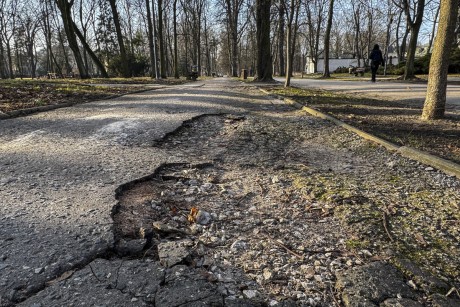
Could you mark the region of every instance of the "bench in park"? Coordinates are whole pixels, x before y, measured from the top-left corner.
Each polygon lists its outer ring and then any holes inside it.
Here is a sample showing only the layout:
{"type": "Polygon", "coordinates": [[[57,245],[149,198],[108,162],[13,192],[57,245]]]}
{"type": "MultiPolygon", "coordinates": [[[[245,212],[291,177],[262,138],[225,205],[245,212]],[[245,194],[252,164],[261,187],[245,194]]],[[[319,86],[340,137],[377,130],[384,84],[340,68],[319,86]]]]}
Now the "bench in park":
{"type": "Polygon", "coordinates": [[[355,74],[353,75],[358,76],[358,73],[360,76],[364,76],[365,71],[366,71],[365,67],[350,67],[349,70],[349,74],[355,74]]]}

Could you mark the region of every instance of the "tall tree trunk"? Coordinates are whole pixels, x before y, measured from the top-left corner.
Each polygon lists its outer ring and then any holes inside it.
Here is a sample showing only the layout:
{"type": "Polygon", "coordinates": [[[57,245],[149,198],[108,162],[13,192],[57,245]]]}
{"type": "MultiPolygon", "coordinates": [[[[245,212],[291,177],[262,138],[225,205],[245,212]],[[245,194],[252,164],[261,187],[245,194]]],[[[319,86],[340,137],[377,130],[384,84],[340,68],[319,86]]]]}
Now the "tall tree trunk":
{"type": "Polygon", "coordinates": [[[459,0],[441,0],[440,17],[439,25],[435,41],[434,48],[430,63],[430,71],[425,102],[421,119],[426,120],[439,119],[444,117],[446,100],[447,74],[448,74],[449,56],[452,47],[457,19],[459,0]]]}
{"type": "Polygon", "coordinates": [[[167,78],[166,70],[165,51],[164,43],[163,22],[164,22],[163,15],[163,0],[158,0],[158,35],[159,47],[160,69],[160,77],[163,78],[167,78]]]}
{"type": "Polygon", "coordinates": [[[353,9],[354,28],[355,26],[354,37],[354,47],[353,45],[354,51],[354,56],[358,61],[358,67],[361,66],[360,63],[361,57],[359,43],[361,28],[360,6],[358,3],[358,7],[353,9]]]}
{"type": "Polygon", "coordinates": [[[329,0],[329,8],[327,24],[324,41],[324,67],[323,78],[330,78],[329,63],[329,55],[330,37],[330,33],[331,31],[333,18],[334,0],[329,0]]]}
{"type": "Polygon", "coordinates": [[[6,43],[6,48],[8,61],[8,65],[9,77],[10,79],[14,79],[15,77],[13,69],[13,57],[11,47],[9,42],[6,43]]]}
{"type": "MultiPolygon", "coordinates": [[[[232,76],[234,77],[238,77],[238,36],[236,24],[231,28],[231,58],[232,76]]],[[[236,21],[233,22],[236,23],[236,21]]]]}
{"type": "Polygon", "coordinates": [[[286,87],[290,86],[290,83],[293,71],[293,65],[296,36],[297,30],[296,32],[297,26],[299,9],[300,5],[296,0],[290,0],[290,10],[288,23],[287,28],[287,36],[286,45],[287,49],[286,51],[287,59],[287,63],[286,67],[287,69],[286,73],[285,86],[286,87]]]}
{"type": "Polygon", "coordinates": [[[29,58],[30,64],[30,68],[31,78],[34,79],[36,78],[36,67],[34,50],[34,46],[33,44],[34,40],[32,39],[27,45],[27,53],[29,58]]]}
{"type": "MultiPolygon", "coordinates": [[[[64,61],[66,66],[65,69],[67,73],[70,73],[72,69],[72,67],[70,64],[69,56],[68,56],[66,48],[64,44],[64,38],[61,31],[58,32],[58,37],[59,43],[63,53],[64,57],[64,61]]],[[[60,74],[62,75],[64,71],[63,71],[61,67],[60,74]]],[[[55,63],[57,63],[56,60],[55,56],[54,59],[55,63]]]]}
{"type": "Polygon", "coordinates": [[[174,48],[174,77],[179,80],[179,71],[178,52],[178,42],[177,23],[177,0],[174,0],[173,5],[173,22],[174,48]]]}
{"type": "Polygon", "coordinates": [[[118,46],[119,44],[121,62],[122,68],[122,73],[123,77],[127,78],[131,77],[131,75],[130,68],[126,51],[123,38],[119,16],[116,4],[116,0],[108,0],[110,4],[112,12],[113,17],[113,21],[114,23],[117,36],[118,46]]]}
{"type": "Polygon", "coordinates": [[[211,74],[211,57],[210,53],[209,34],[209,30],[207,24],[207,19],[205,15],[204,22],[204,27],[205,45],[206,64],[206,73],[209,77],[211,74]]]}
{"type": "Polygon", "coordinates": [[[270,38],[270,16],[271,0],[256,0],[256,25],[257,47],[257,57],[256,74],[255,81],[264,82],[269,82],[273,80],[272,75],[273,71],[270,38]]]}
{"type": "Polygon", "coordinates": [[[410,31],[409,28],[406,27],[403,37],[401,40],[401,44],[399,50],[399,62],[401,62],[406,61],[407,55],[406,57],[407,45],[407,39],[409,35],[410,31]]]}
{"type": "Polygon", "coordinates": [[[128,48],[130,51],[131,55],[134,55],[135,53],[133,42],[133,25],[131,13],[132,12],[131,5],[130,1],[124,1],[125,5],[126,17],[128,33],[129,36],[128,47],[125,48],[128,48]]]}
{"type": "Polygon", "coordinates": [[[23,76],[23,68],[21,59],[22,59],[20,55],[19,54],[19,50],[18,41],[16,41],[14,42],[15,46],[15,50],[16,52],[15,57],[16,61],[16,65],[20,79],[21,78],[22,80],[23,76]]]}
{"type": "Polygon", "coordinates": [[[286,1],[287,0],[282,0],[279,2],[281,2],[279,6],[279,14],[278,35],[278,52],[279,72],[279,76],[285,76],[286,73],[285,68],[284,48],[285,36],[285,5],[284,1],[286,1]]]}
{"type": "Polygon", "coordinates": [[[148,42],[150,63],[150,77],[155,79],[156,75],[155,68],[156,66],[155,61],[156,61],[155,57],[154,42],[154,38],[153,29],[152,18],[150,8],[150,0],[145,0],[146,9],[147,13],[148,38],[148,42]]]}
{"type": "Polygon", "coordinates": [[[238,49],[238,20],[240,7],[239,0],[225,0],[227,14],[228,22],[228,27],[230,38],[230,53],[231,69],[231,73],[232,77],[238,77],[238,62],[239,64],[238,57],[239,54],[238,49]]]}
{"type": "Polygon", "coordinates": [[[5,67],[4,58],[4,49],[2,40],[0,38],[0,78],[2,79],[6,79],[5,67]]]}
{"type": "Polygon", "coordinates": [[[71,8],[75,0],[71,0],[69,3],[67,0],[55,0],[58,7],[61,13],[62,19],[63,19],[64,29],[66,33],[69,46],[72,51],[74,55],[77,66],[81,79],[86,79],[90,78],[84,64],[82,56],[80,52],[76,36],[74,30],[71,12],[71,8]]]}
{"type": "Polygon", "coordinates": [[[201,22],[202,18],[203,2],[204,1],[201,0],[197,1],[195,25],[196,31],[195,46],[196,48],[195,52],[196,54],[198,71],[198,75],[201,76],[202,67],[202,63],[201,40],[201,22]]]}
{"type": "Polygon", "coordinates": [[[396,25],[395,39],[396,47],[396,52],[398,60],[398,63],[402,62],[403,58],[402,57],[401,51],[401,47],[399,43],[400,39],[400,26],[403,12],[401,10],[398,17],[398,21],[396,25]]]}
{"type": "MultiPolygon", "coordinates": [[[[79,11],[79,15],[80,23],[83,27],[84,24],[83,17],[83,1],[85,0],[80,0],[79,11]]],[[[88,58],[86,48],[84,48],[83,51],[83,58],[85,66],[89,74],[89,72],[88,58]]],[[[86,44],[86,32],[84,26],[83,28],[83,33],[82,38],[83,36],[83,40],[86,44]]],[[[78,29],[74,21],[74,27],[76,31],[78,29]]]]}
{"type": "Polygon", "coordinates": [[[51,14],[51,13],[48,6],[50,2],[46,1],[45,2],[45,7],[43,25],[45,37],[46,44],[47,62],[46,66],[47,72],[55,72],[54,69],[53,55],[52,44],[52,33],[50,19],[49,15],[51,14]]]}
{"type": "Polygon", "coordinates": [[[158,56],[157,47],[157,41],[156,43],[157,38],[157,34],[156,21],[155,4],[155,0],[152,0],[152,10],[153,38],[153,43],[154,59],[155,78],[158,79],[159,79],[160,74],[158,65],[157,54],[158,56]]]}

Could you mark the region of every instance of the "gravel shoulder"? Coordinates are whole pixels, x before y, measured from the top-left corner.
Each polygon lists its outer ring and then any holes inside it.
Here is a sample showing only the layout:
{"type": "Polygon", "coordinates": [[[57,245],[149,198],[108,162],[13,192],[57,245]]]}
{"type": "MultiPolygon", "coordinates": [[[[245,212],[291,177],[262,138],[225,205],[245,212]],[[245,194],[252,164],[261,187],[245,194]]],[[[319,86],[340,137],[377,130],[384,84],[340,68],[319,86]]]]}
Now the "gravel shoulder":
{"type": "Polygon", "coordinates": [[[392,153],[326,121],[306,115],[260,93],[255,87],[225,80],[204,82],[203,87],[158,91],[2,122],[1,168],[12,176],[3,179],[0,195],[9,206],[1,206],[0,306],[21,302],[20,306],[57,306],[96,302],[129,306],[197,306],[201,304],[227,306],[453,306],[459,304],[460,205],[459,181],[434,169],[392,153]],[[101,247],[90,254],[88,247],[101,247]],[[95,123],[86,123],[90,117],[95,123]]]}

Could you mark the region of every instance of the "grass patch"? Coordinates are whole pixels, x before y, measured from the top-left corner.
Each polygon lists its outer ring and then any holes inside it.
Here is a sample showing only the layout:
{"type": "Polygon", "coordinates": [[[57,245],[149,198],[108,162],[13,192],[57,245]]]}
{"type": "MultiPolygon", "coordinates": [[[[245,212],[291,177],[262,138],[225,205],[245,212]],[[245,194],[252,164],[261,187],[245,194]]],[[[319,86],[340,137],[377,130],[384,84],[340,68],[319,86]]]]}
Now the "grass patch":
{"type": "MultiPolygon", "coordinates": [[[[63,103],[76,103],[108,98],[117,95],[129,94],[140,90],[149,89],[149,87],[143,84],[134,87],[120,82],[117,84],[108,86],[83,83],[87,80],[69,79],[62,80],[56,79],[51,80],[35,79],[16,79],[12,80],[0,80],[0,112],[9,112],[17,110],[32,108],[41,106],[62,104],[63,103]]],[[[99,80],[92,80],[93,83],[99,80]]]]}

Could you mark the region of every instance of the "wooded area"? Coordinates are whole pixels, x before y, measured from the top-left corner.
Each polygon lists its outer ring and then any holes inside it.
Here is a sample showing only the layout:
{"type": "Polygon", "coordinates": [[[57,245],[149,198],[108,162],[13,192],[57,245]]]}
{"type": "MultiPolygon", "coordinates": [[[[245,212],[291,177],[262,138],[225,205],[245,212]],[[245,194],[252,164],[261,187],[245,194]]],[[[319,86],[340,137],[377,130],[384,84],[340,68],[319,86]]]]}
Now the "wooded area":
{"type": "Polygon", "coordinates": [[[415,78],[414,65],[416,54],[431,54],[441,6],[439,1],[407,0],[366,1],[362,0],[27,0],[0,0],[0,78],[77,77],[84,79],[94,77],[123,77],[150,76],[154,78],[181,77],[191,77],[192,71],[201,76],[239,76],[242,70],[262,81],[271,80],[272,74],[286,77],[286,86],[290,85],[290,77],[295,72],[304,72],[307,57],[314,63],[315,69],[320,57],[325,59],[323,77],[330,77],[328,58],[355,58],[359,66],[367,66],[369,53],[374,44],[380,44],[389,66],[393,55],[399,63],[405,63],[403,79],[415,78]]]}

